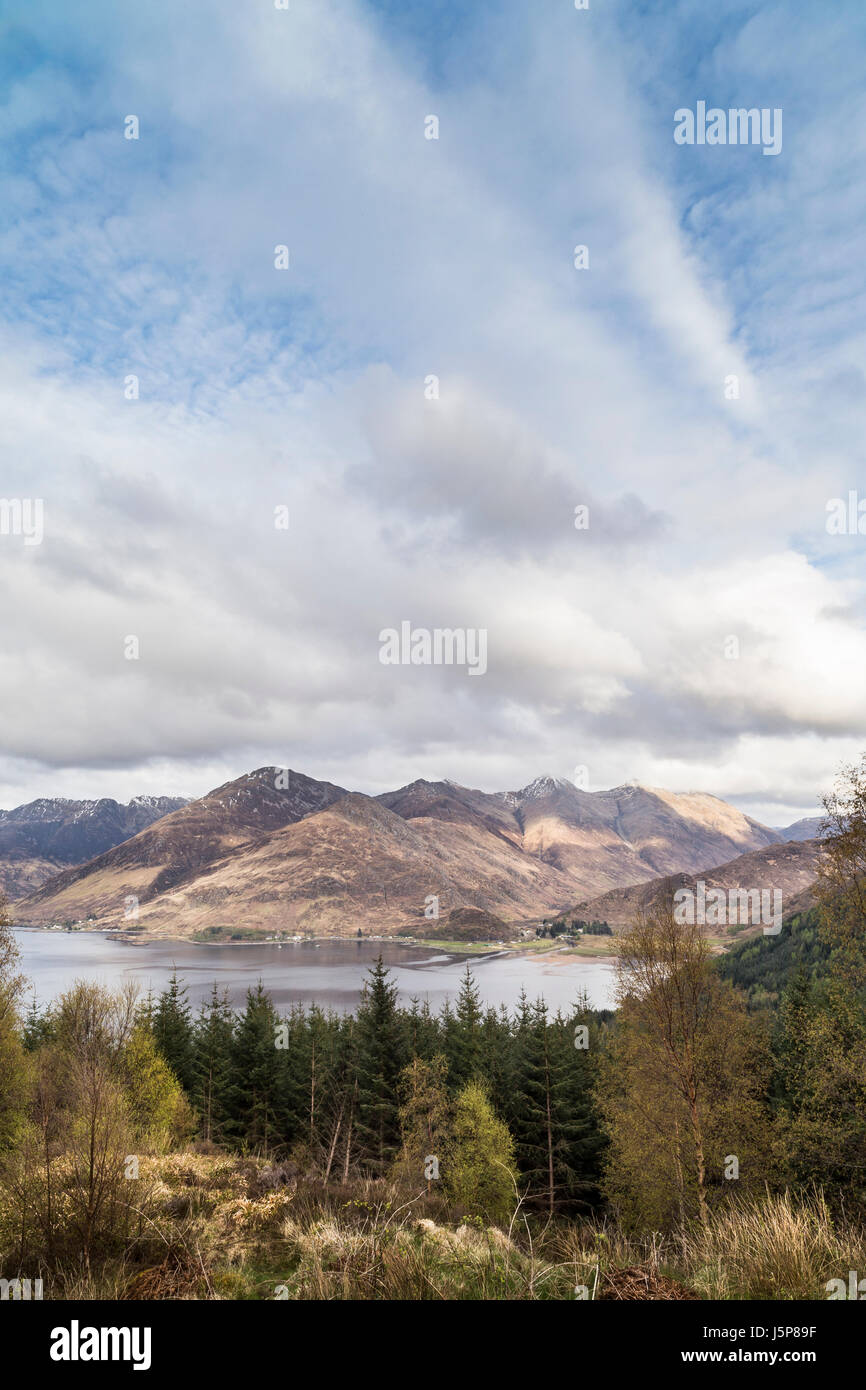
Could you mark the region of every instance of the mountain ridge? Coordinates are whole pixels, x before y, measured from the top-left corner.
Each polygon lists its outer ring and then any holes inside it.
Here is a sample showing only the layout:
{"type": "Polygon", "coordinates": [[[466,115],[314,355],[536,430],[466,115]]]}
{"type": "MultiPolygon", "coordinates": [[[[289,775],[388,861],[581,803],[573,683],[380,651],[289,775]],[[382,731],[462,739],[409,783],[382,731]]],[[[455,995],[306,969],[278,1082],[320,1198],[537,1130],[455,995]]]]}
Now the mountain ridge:
{"type": "Polygon", "coordinates": [[[485,792],[450,781],[417,780],[371,797],[285,768],[262,766],[158,818],[131,837],[80,864],[68,866],[15,903],[15,919],[36,924],[94,917],[102,925],[123,926],[123,904],[134,899],[140,929],[181,936],[213,925],[283,931],[411,931],[414,924],[429,927],[430,900],[442,916],[475,910],[513,926],[565,910],[570,904],[672,872],[691,872],[779,842],[779,834],[707,793],[673,793],[632,783],[590,794],[565,779],[542,775],[515,792],[485,792]]]}
{"type": "Polygon", "coordinates": [[[66,868],[84,862],[130,838],[155,821],[188,803],[188,798],[140,795],[123,804],[111,798],[79,799],[42,797],[7,810],[0,810],[0,891],[11,898],[23,896],[66,868]]]}

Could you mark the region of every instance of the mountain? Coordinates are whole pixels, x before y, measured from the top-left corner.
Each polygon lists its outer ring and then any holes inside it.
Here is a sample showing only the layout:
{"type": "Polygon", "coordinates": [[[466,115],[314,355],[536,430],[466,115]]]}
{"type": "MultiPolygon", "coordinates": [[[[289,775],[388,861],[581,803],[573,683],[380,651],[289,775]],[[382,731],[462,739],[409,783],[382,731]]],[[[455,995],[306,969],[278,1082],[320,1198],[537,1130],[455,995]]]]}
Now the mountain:
{"type": "Polygon", "coordinates": [[[524,849],[560,870],[583,888],[585,896],[679,870],[690,871],[777,842],[777,834],[718,798],[702,793],[677,794],[633,784],[594,793],[579,790],[570,782],[545,776],[507,797],[520,822],[524,849]]]}
{"type": "MultiPolygon", "coordinates": [[[[325,809],[247,843],[240,852],[228,853],[166,887],[164,875],[149,887],[138,881],[134,865],[111,880],[113,913],[127,891],[141,898],[139,925],[162,935],[253,927],[267,931],[349,934],[356,931],[392,933],[430,925],[424,908],[437,898],[440,921],[457,908],[471,905],[506,919],[526,920],[563,905],[565,886],[557,874],[505,839],[461,823],[440,821],[433,825],[400,817],[375,799],[352,792],[325,809]]],[[[81,880],[74,898],[76,912],[86,903],[91,910],[105,890],[104,869],[81,880]]],[[[70,917],[73,899],[67,892],[44,897],[40,916],[70,917]]],[[[27,921],[36,920],[38,895],[18,906],[27,921]]]]}
{"type": "Polygon", "coordinates": [[[674,871],[689,872],[777,842],[778,835],[713,796],[679,795],[634,785],[590,794],[563,780],[543,776],[516,792],[486,793],[453,783],[421,780],[372,798],[293,772],[264,767],[193,801],[88,863],[64,871],[16,904],[16,919],[32,923],[79,920],[92,914],[103,924],[122,924],[124,900],[135,896],[140,906],[136,926],[163,934],[184,935],[210,928],[329,933],[431,931],[431,922],[441,921],[444,936],[450,914],[473,908],[511,927],[559,912],[577,900],[674,871]]]}
{"type": "Polygon", "coordinates": [[[817,877],[821,841],[815,839],[807,841],[779,843],[738,856],[724,864],[689,873],[682,872],[653,879],[647,882],[617,889],[577,904],[562,916],[567,920],[576,919],[606,921],[614,928],[625,926],[656,897],[668,898],[678,889],[685,888],[695,891],[698,879],[704,882],[706,889],[775,889],[781,891],[783,915],[787,917],[791,911],[806,911],[814,902],[811,891],[817,877]]]}
{"type": "Polygon", "coordinates": [[[206,870],[212,863],[242,847],[250,848],[276,830],[310,815],[346,795],[346,790],[285,769],[269,766],[222,785],[202,798],[188,802],[123,843],[84,864],[60,873],[16,906],[16,917],[28,921],[65,921],[93,914],[98,918],[116,916],[130,895],[144,902],[206,870]]]}
{"type": "Polygon", "coordinates": [[[777,832],[781,839],[787,841],[801,841],[821,838],[821,829],[824,822],[824,816],[815,816],[802,819],[784,828],[779,828],[777,832]]]}
{"type": "Polygon", "coordinates": [[[419,780],[395,791],[382,794],[375,799],[404,819],[449,822],[455,824],[472,825],[508,840],[512,844],[520,845],[522,841],[522,826],[509,801],[508,794],[487,793],[462,787],[452,782],[432,782],[419,780]]]}
{"type": "Polygon", "coordinates": [[[127,840],[157,820],[186,804],[187,798],[138,796],[125,805],[108,798],[96,800],[39,799],[10,810],[0,810],[0,890],[12,899],[26,895],[67,866],[80,864],[127,840]]]}
{"type": "Polygon", "coordinates": [[[609,887],[640,880],[677,869],[697,868],[735,854],[777,842],[778,835],[715,797],[693,793],[679,795],[635,785],[594,793],[583,792],[567,780],[542,776],[519,791],[493,794],[470,790],[449,782],[415,782],[378,800],[411,821],[445,821],[482,828],[522,848],[589,892],[600,892],[609,887]]]}

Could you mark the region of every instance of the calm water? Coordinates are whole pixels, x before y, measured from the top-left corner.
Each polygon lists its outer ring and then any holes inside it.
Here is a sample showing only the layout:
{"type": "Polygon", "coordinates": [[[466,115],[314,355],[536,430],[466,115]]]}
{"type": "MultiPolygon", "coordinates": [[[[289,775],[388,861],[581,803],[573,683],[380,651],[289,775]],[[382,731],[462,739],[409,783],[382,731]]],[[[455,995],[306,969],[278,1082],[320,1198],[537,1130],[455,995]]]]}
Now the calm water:
{"type": "Polygon", "coordinates": [[[45,932],[22,929],[16,930],[24,971],[42,1004],[54,998],[78,978],[114,987],[131,978],[146,992],[151,987],[156,993],[166,985],[174,967],[188,987],[190,1002],[197,1006],[209,993],[213,982],[228,989],[232,1004],[242,1005],[246,990],[261,980],[280,1009],[294,1002],[312,1003],[342,1011],[355,1009],[367,970],[380,953],[398,987],[401,1003],[416,996],[437,1011],[447,996],[455,998],[468,959],[484,1004],[515,1006],[522,986],[531,1000],[542,995],[552,1009],[568,1007],[583,990],[594,1007],[612,1007],[613,968],[607,962],[562,958],[558,962],[508,954],[465,957],[439,953],[429,948],[365,941],[246,945],[199,945],[177,942],[133,946],[110,940],[98,933],[45,932]]]}

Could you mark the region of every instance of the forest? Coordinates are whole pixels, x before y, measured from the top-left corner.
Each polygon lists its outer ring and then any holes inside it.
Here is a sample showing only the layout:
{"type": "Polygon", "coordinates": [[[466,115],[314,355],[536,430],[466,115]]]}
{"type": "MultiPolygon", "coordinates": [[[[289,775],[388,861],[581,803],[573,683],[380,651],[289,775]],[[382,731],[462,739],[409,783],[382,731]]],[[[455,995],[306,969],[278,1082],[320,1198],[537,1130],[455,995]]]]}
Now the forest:
{"type": "Polygon", "coordinates": [[[599,1014],[579,998],[565,1014],[524,996],[514,1012],[483,1007],[470,967],[455,1001],[435,1015],[418,999],[403,1007],[381,958],[371,971],[355,1014],[298,1007],[281,1016],[260,984],[236,1013],[216,987],[195,1015],[178,977],[157,997],[76,982],[50,1007],[28,1006],[12,931],[0,926],[0,1273],[5,1279],[41,1278],[49,1296],[198,1297],[605,1297],[639,1269],[650,1297],[822,1297],[826,1283],[866,1263],[866,945],[862,891],[866,861],[866,777],[854,768],[830,799],[817,908],[788,923],[779,938],[756,936],[715,958],[700,927],[678,922],[668,901],[654,902],[618,940],[618,1008],[599,1014]]]}

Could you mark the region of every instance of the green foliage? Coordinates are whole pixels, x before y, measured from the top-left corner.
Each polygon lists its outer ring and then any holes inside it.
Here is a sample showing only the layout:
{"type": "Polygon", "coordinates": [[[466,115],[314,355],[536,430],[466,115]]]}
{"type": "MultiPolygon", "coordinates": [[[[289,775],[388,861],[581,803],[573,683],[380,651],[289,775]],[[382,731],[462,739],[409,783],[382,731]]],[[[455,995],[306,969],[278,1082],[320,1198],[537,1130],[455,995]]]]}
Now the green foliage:
{"type": "Polygon", "coordinates": [[[145,1029],[137,1027],[120,1053],[118,1069],[124,1090],[126,1110],[136,1142],[152,1150],[164,1151],[188,1138],[194,1129],[193,1114],[180,1084],[157,1047],[154,1038],[145,1029]]]}
{"type": "Polygon", "coordinates": [[[468,1212],[481,1215],[492,1221],[506,1221],[516,1202],[516,1178],[513,1141],[506,1125],[496,1117],[484,1087],[479,1081],[471,1081],[457,1094],[445,1144],[441,1173],[445,1189],[452,1203],[468,1212]]]}
{"type": "Polygon", "coordinates": [[[429,1192],[434,1178],[427,1175],[428,1160],[432,1157],[440,1162],[450,1133],[451,1112],[447,1084],[448,1065],[441,1053],[427,1062],[416,1057],[403,1072],[400,1079],[400,1120],[402,1143],[395,1170],[398,1176],[419,1187],[425,1180],[429,1192]]]}
{"type": "Polygon", "coordinates": [[[238,1022],[232,1042],[230,1080],[230,1121],[233,1133],[251,1147],[268,1150],[279,1138],[280,1067],[276,1042],[279,1019],[271,1001],[260,981],[255,990],[248,990],[245,1009],[238,1022]]]}
{"type": "Polygon", "coordinates": [[[736,943],[722,956],[716,959],[714,966],[721,978],[728,980],[746,994],[751,1008],[768,1008],[777,1004],[792,974],[798,967],[802,967],[811,979],[825,978],[829,971],[832,952],[831,945],[821,937],[818,908],[795,914],[785,922],[778,936],[757,935],[736,943]]]}
{"type": "Polygon", "coordinates": [[[178,979],[176,969],[172,974],[168,987],[160,995],[153,1017],[153,1035],[159,1049],[169,1066],[186,1090],[191,1090],[194,1082],[193,1033],[187,990],[178,979]]]}
{"type": "Polygon", "coordinates": [[[5,909],[5,900],[0,896],[0,1154],[14,1145],[24,1122],[26,1098],[26,1059],[19,1029],[19,1005],[24,986],[24,979],[19,970],[19,952],[5,909]]]}
{"type": "Polygon", "coordinates": [[[210,998],[202,1005],[193,1029],[193,1076],[192,1099],[200,1117],[203,1136],[209,1142],[226,1137],[231,1115],[232,1073],[232,1052],[235,1022],[226,991],[221,994],[214,983],[210,998]]]}
{"type": "Polygon", "coordinates": [[[620,1008],[602,1059],[598,1095],[610,1141],[604,1189],[628,1227],[665,1229],[697,1219],[706,1227],[713,1206],[734,1192],[763,1186],[771,1175],[771,1120],[767,1097],[771,1058],[762,1024],[748,1015],[741,997],[712,969],[707,943],[699,926],[678,922],[671,903],[658,903],[637,919],[622,948],[619,965],[620,1008]]]}
{"type": "Polygon", "coordinates": [[[380,956],[370,971],[370,980],[364,991],[357,1019],[358,1129],[374,1171],[384,1174],[393,1162],[400,1144],[398,1085],[400,1075],[409,1058],[404,1021],[396,1002],[397,991],[380,956]]]}
{"type": "Polygon", "coordinates": [[[479,1075],[482,1061],[482,1031],[483,1011],[477,989],[468,964],[467,965],[458,996],[456,1009],[453,1016],[449,1015],[445,1041],[450,1083],[453,1089],[458,1089],[470,1080],[479,1075]]]}
{"type": "Polygon", "coordinates": [[[598,1033],[585,1007],[568,1019],[558,1013],[552,1021],[542,1000],[530,1007],[524,994],[520,1004],[513,1050],[508,1115],[515,1139],[517,1159],[524,1188],[530,1203],[544,1202],[551,1213],[558,1207],[587,1206],[597,1201],[602,1143],[593,1092],[598,1033]],[[589,1048],[576,1047],[578,1026],[587,1027],[589,1048]]]}

